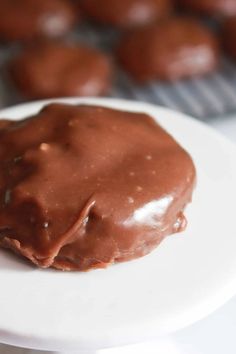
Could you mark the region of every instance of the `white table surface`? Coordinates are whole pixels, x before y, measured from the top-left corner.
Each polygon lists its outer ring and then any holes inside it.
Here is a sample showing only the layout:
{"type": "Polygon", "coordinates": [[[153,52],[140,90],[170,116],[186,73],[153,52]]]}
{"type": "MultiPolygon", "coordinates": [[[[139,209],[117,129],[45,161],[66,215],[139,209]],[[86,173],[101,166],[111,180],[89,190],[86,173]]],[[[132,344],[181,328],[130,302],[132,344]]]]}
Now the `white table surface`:
{"type": "MultiPolygon", "coordinates": [[[[113,349],[99,351],[98,354],[137,354],[141,353],[152,354],[222,354],[236,354],[236,297],[235,297],[220,309],[207,318],[183,330],[163,338],[160,338],[153,342],[113,349]]],[[[217,118],[216,120],[212,120],[210,124],[236,143],[236,116],[231,116],[227,118],[217,118]]],[[[42,352],[30,350],[15,348],[3,345],[0,345],[0,354],[44,354],[47,352],[42,352]]]]}

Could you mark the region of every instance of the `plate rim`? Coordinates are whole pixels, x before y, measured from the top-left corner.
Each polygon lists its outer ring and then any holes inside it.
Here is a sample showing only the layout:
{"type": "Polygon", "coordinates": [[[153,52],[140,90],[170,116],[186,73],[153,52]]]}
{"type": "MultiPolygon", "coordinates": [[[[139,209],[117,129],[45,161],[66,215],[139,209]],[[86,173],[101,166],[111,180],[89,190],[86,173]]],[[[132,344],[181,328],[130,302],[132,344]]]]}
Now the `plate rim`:
{"type": "MultiPolygon", "coordinates": [[[[180,112],[176,112],[167,108],[148,103],[122,99],[104,98],[64,98],[43,100],[20,104],[12,107],[8,107],[0,111],[0,118],[9,118],[7,116],[12,114],[13,111],[28,109],[37,110],[44,105],[52,102],[78,104],[85,103],[106,106],[121,106],[120,110],[126,110],[125,106],[136,104],[137,111],[147,112],[149,110],[154,110],[160,114],[163,112],[170,115],[172,118],[177,117],[192,125],[193,124],[205,130],[215,138],[220,139],[223,143],[227,144],[229,148],[235,150],[235,157],[236,155],[236,144],[235,144],[213,128],[194,118],[180,112]]],[[[67,342],[55,344],[56,338],[52,338],[47,342],[42,338],[37,340],[34,337],[35,343],[29,344],[30,340],[20,333],[12,333],[0,329],[0,341],[5,344],[15,345],[23,347],[27,347],[35,349],[52,350],[60,350],[62,345],[66,349],[71,350],[78,348],[77,344],[67,342]],[[41,344],[43,340],[45,344],[41,344]]],[[[232,289],[226,291],[226,293],[222,293],[215,297],[215,301],[213,302],[211,307],[207,304],[207,310],[205,309],[199,312],[198,317],[197,315],[193,321],[186,317],[182,322],[167,331],[163,331],[163,335],[183,328],[202,319],[220,307],[236,294],[236,278],[232,285],[232,289]]],[[[97,342],[92,344],[89,349],[102,349],[110,347],[112,343],[97,342]]],[[[120,338],[117,342],[113,340],[114,345],[127,345],[135,342],[126,339],[121,342],[120,338]]],[[[80,348],[84,349],[88,349],[88,345],[80,345],[80,348]]],[[[151,339],[146,337],[139,340],[141,341],[151,339]]],[[[132,108],[131,111],[135,111],[132,108]]]]}

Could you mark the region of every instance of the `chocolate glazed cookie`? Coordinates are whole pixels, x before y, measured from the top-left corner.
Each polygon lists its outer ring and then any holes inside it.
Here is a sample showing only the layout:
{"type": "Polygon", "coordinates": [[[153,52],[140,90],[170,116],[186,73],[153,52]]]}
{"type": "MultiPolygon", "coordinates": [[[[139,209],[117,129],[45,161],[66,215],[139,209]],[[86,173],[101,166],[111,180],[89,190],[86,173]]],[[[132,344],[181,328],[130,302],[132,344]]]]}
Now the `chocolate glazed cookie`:
{"type": "Polygon", "coordinates": [[[223,26],[222,34],[223,38],[223,43],[224,47],[227,52],[232,58],[236,60],[236,16],[234,17],[228,18],[225,22],[223,26]]]}
{"type": "Polygon", "coordinates": [[[204,14],[211,16],[229,16],[236,15],[236,1],[234,0],[176,0],[183,8],[192,11],[204,14]]]}
{"type": "Polygon", "coordinates": [[[79,10],[77,11],[68,0],[0,0],[0,39],[5,41],[28,40],[33,38],[54,37],[62,36],[71,29],[80,17],[79,10]]]}
{"type": "Polygon", "coordinates": [[[110,88],[112,79],[112,65],[109,58],[104,54],[98,50],[84,45],[73,45],[57,42],[46,42],[28,47],[9,63],[7,68],[10,78],[20,93],[27,98],[44,98],[70,96],[97,96],[102,95],[108,92],[110,88]]]}
{"type": "Polygon", "coordinates": [[[213,34],[199,23],[192,19],[186,18],[172,18],[161,23],[148,26],[134,30],[124,34],[118,46],[117,51],[118,60],[124,69],[137,81],[143,83],[152,80],[176,80],[194,76],[198,76],[212,72],[217,67],[218,61],[218,44],[213,34]]]}
{"type": "Polygon", "coordinates": [[[195,167],[190,156],[179,144],[148,115],[141,113],[134,113],[93,106],[74,106],[58,104],[51,104],[42,109],[38,114],[22,121],[0,124],[0,246],[9,248],[27,258],[40,267],[53,267],[64,270],[84,270],[105,267],[116,262],[126,261],[143,256],[150,252],[168,235],[185,230],[186,220],[183,213],[185,207],[191,200],[196,177],[195,167]]]}
{"type": "Polygon", "coordinates": [[[123,28],[132,27],[145,24],[156,21],[157,19],[165,17],[169,14],[172,8],[171,4],[171,0],[103,0],[81,0],[81,6],[83,10],[84,10],[88,17],[95,21],[95,22],[107,25],[111,25],[116,27],[123,28]]]}

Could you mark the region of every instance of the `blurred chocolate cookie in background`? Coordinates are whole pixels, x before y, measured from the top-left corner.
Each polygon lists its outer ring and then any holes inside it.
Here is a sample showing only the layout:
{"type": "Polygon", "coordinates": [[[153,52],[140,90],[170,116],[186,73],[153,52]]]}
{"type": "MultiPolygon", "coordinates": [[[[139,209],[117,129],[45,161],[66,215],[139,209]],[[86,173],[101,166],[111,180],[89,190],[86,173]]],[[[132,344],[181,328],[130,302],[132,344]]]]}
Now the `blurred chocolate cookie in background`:
{"type": "Polygon", "coordinates": [[[97,96],[102,95],[108,92],[110,88],[112,79],[112,65],[109,58],[104,54],[100,50],[80,44],[68,44],[55,41],[43,42],[32,45],[26,48],[17,56],[10,61],[7,67],[7,70],[11,80],[23,97],[31,99],[56,97],[75,96],[97,96]]]}
{"type": "Polygon", "coordinates": [[[225,22],[223,26],[223,32],[222,30],[223,36],[223,45],[226,52],[235,60],[236,60],[236,16],[234,17],[228,18],[225,22]]]}
{"type": "Polygon", "coordinates": [[[118,60],[124,69],[134,79],[139,82],[144,83],[153,80],[168,80],[172,81],[194,76],[197,76],[209,73],[216,69],[218,62],[218,44],[214,35],[206,28],[202,24],[191,18],[179,17],[174,17],[161,23],[137,29],[124,34],[118,46],[117,51],[118,60]]]}
{"type": "MultiPolygon", "coordinates": [[[[68,68],[69,75],[65,75],[65,68],[60,55],[58,61],[52,55],[53,62],[49,65],[50,59],[41,58],[41,45],[34,57],[32,66],[27,59],[23,66],[28,78],[24,80],[18,66],[11,70],[11,82],[4,71],[7,61],[16,62],[19,58],[13,59],[21,46],[32,45],[37,46],[39,42],[58,39],[66,42],[83,43],[118,56],[120,65],[130,75],[126,75],[117,69],[112,89],[95,90],[96,84],[89,84],[90,90],[86,89],[86,95],[108,94],[114,97],[140,100],[173,108],[203,118],[236,112],[235,90],[236,84],[236,66],[228,57],[234,57],[234,35],[233,25],[228,25],[228,15],[233,15],[236,10],[236,0],[0,0],[0,107],[16,104],[28,98],[50,97],[54,91],[58,97],[67,95],[71,72],[68,68]],[[194,19],[195,25],[171,25],[172,17],[189,16],[194,19]],[[66,77],[68,88],[52,89],[53,76],[58,76],[58,83],[61,77],[66,77]],[[48,79],[35,73],[42,67],[52,68],[48,79]],[[223,34],[225,51],[222,46],[219,54],[218,42],[223,34]],[[135,82],[150,82],[150,85],[139,86],[135,82]],[[177,81],[187,78],[188,80],[177,81]],[[118,47],[117,52],[113,50],[118,47]],[[218,64],[218,69],[214,71],[218,64]]],[[[84,64],[79,73],[85,72],[85,76],[90,77],[88,71],[83,68],[88,66],[84,64]]],[[[70,90],[70,95],[85,95],[79,92],[70,90]]],[[[78,82],[78,72],[73,80],[78,82]]],[[[28,53],[30,49],[23,49],[23,52],[28,53]]]]}
{"type": "Polygon", "coordinates": [[[215,17],[216,16],[231,16],[235,14],[236,16],[236,1],[234,0],[176,0],[176,2],[186,10],[189,10],[193,12],[201,13],[206,15],[215,17]]]}
{"type": "Polygon", "coordinates": [[[109,25],[120,28],[128,28],[137,26],[149,23],[154,22],[160,18],[165,17],[169,15],[172,9],[172,5],[171,0],[101,0],[80,0],[81,7],[84,11],[88,18],[94,21],[94,22],[106,25],[109,25]]]}
{"type": "Polygon", "coordinates": [[[0,0],[0,40],[5,42],[12,41],[24,41],[36,38],[49,37],[59,37],[67,33],[75,24],[80,18],[79,9],[75,8],[69,0],[0,0]]]}

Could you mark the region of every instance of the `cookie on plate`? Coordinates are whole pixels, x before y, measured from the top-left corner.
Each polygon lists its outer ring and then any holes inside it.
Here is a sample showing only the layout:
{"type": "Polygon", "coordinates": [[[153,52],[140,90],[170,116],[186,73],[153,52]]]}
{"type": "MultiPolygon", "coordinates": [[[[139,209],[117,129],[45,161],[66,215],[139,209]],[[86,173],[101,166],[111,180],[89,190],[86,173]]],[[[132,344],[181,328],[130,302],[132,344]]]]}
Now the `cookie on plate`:
{"type": "Polygon", "coordinates": [[[170,135],[147,114],[128,112],[96,106],[76,106],[61,104],[50,104],[32,117],[13,123],[0,129],[0,247],[8,248],[32,261],[36,265],[44,268],[52,267],[64,270],[88,270],[94,268],[102,268],[114,263],[126,261],[143,256],[152,251],[167,236],[184,230],[187,224],[184,214],[185,207],[191,200],[196,178],[196,171],[191,157],[170,135]]]}

